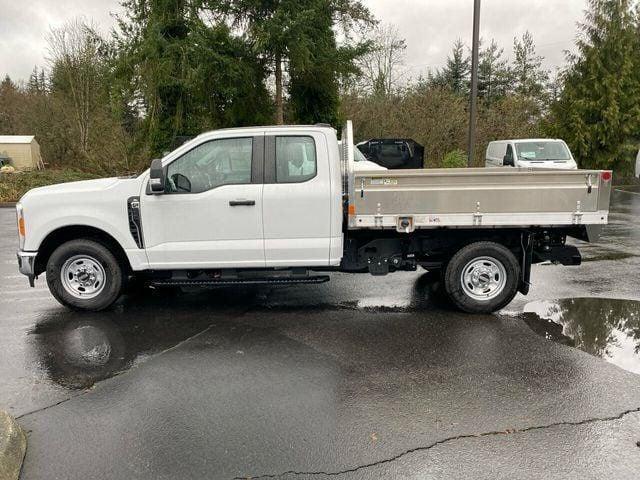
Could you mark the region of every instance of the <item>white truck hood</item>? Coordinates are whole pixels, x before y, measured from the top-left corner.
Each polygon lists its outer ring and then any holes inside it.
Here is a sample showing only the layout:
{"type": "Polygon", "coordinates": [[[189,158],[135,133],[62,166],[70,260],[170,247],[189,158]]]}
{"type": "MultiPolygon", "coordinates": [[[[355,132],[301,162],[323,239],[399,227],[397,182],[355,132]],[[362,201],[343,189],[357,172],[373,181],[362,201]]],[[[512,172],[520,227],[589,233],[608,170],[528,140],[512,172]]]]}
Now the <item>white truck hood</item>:
{"type": "Polygon", "coordinates": [[[115,177],[108,178],[70,182],[57,184],[35,188],[26,193],[21,200],[22,201],[28,197],[39,196],[54,194],[70,194],[88,192],[97,192],[105,190],[113,186],[117,183],[126,180],[115,177]]]}

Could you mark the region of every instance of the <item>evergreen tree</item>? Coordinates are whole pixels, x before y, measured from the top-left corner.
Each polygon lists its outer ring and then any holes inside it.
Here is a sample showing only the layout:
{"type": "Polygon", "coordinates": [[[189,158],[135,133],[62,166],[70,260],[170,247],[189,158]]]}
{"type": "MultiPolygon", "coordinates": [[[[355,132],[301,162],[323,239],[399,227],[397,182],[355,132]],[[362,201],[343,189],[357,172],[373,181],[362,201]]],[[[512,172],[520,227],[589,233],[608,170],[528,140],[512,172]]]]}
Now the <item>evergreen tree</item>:
{"type": "Polygon", "coordinates": [[[527,30],[520,40],[514,37],[514,44],[513,48],[514,58],[512,67],[514,86],[514,92],[525,97],[542,100],[543,95],[545,92],[548,79],[548,74],[542,67],[543,57],[536,54],[535,44],[532,35],[527,30]]]}
{"type": "Polygon", "coordinates": [[[289,92],[292,120],[303,124],[324,123],[335,125],[342,123],[339,117],[339,84],[359,73],[356,60],[368,52],[371,43],[366,41],[349,45],[338,46],[333,25],[333,19],[329,5],[325,0],[314,0],[309,3],[309,17],[315,19],[309,25],[307,35],[313,45],[308,57],[291,57],[289,64],[289,92]]]}
{"type": "Polygon", "coordinates": [[[462,95],[468,95],[469,91],[469,80],[471,69],[471,61],[464,45],[459,38],[454,44],[452,51],[447,60],[445,67],[430,78],[430,84],[436,86],[450,89],[454,93],[462,95]]]}
{"type": "Polygon", "coordinates": [[[638,54],[640,42],[629,0],[589,0],[585,21],[581,25],[582,35],[577,42],[578,53],[570,57],[571,65],[564,75],[564,90],[552,108],[554,121],[553,132],[568,142],[582,167],[614,168],[624,175],[632,171],[632,159],[638,148],[637,142],[640,130],[640,58],[638,54]]]}
{"type": "Polygon", "coordinates": [[[19,101],[20,93],[16,84],[12,80],[7,74],[0,84],[0,130],[1,134],[16,134],[15,123],[15,108],[19,101]]]}
{"type": "Polygon", "coordinates": [[[512,75],[506,59],[503,58],[504,49],[498,47],[497,43],[492,39],[488,47],[480,49],[479,55],[478,78],[478,96],[487,102],[490,103],[505,96],[510,88],[512,75]]]}
{"type": "Polygon", "coordinates": [[[356,23],[372,23],[368,9],[358,0],[205,0],[205,3],[214,14],[221,14],[236,26],[244,29],[252,40],[257,53],[263,56],[271,66],[275,82],[275,122],[281,125],[284,121],[284,90],[286,74],[296,73],[292,80],[299,86],[294,89],[302,95],[311,95],[315,100],[300,97],[293,102],[296,109],[306,102],[305,111],[334,109],[330,116],[336,116],[338,93],[338,82],[330,76],[352,68],[353,60],[347,56],[341,55],[336,45],[334,27],[341,27],[347,36],[356,23]],[[326,105],[311,106],[310,101],[327,101],[326,105]],[[314,82],[303,80],[314,76],[319,79],[314,82]],[[348,65],[336,65],[338,60],[343,61],[348,65]],[[320,77],[325,84],[321,85],[320,77]]]}
{"type": "Polygon", "coordinates": [[[244,38],[232,35],[229,27],[223,22],[205,22],[200,15],[202,0],[127,0],[123,2],[127,14],[119,20],[119,30],[114,48],[117,52],[116,76],[119,80],[116,90],[121,107],[135,100],[140,114],[144,115],[145,133],[143,137],[149,144],[152,154],[160,154],[175,145],[175,137],[200,133],[202,129],[264,123],[271,108],[264,82],[265,71],[261,63],[253,54],[244,38]]]}
{"type": "Polygon", "coordinates": [[[27,84],[27,92],[34,94],[41,94],[46,93],[47,87],[45,74],[42,68],[39,71],[38,67],[35,67],[29,77],[27,84]]]}

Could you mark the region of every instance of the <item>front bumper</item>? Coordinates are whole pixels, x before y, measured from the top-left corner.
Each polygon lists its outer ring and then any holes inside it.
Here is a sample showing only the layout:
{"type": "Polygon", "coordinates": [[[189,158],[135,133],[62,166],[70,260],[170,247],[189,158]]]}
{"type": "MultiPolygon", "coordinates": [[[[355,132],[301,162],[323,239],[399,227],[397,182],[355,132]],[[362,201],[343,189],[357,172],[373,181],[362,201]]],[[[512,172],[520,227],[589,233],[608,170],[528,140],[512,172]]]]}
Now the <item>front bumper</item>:
{"type": "Polygon", "coordinates": [[[36,257],[38,252],[32,252],[18,251],[17,256],[20,274],[21,273],[28,276],[30,285],[33,287],[34,286],[35,272],[35,263],[36,257]]]}

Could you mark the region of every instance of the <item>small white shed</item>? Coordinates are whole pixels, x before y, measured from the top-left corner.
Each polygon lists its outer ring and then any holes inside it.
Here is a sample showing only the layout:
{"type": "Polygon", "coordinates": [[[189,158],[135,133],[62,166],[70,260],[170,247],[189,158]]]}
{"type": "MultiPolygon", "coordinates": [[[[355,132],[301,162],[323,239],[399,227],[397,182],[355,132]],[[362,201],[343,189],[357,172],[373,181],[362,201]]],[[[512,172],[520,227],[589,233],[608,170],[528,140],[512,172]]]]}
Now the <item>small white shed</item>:
{"type": "Polygon", "coordinates": [[[5,157],[9,159],[9,164],[18,170],[28,170],[43,169],[44,165],[40,150],[40,146],[33,135],[26,136],[10,135],[4,136],[0,135],[0,157],[5,157]]]}

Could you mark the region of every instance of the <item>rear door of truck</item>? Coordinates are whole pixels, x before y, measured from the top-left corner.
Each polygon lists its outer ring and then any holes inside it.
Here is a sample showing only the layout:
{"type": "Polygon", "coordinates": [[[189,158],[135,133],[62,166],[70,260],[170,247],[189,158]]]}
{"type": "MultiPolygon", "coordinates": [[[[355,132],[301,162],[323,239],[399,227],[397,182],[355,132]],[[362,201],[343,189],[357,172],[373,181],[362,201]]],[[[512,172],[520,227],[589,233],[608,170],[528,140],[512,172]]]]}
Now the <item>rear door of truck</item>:
{"type": "Polygon", "coordinates": [[[263,200],[263,212],[265,255],[265,263],[267,267],[313,266],[328,266],[330,257],[332,229],[332,179],[328,151],[328,143],[324,133],[316,129],[284,128],[280,130],[269,130],[265,138],[265,162],[263,200]]]}

